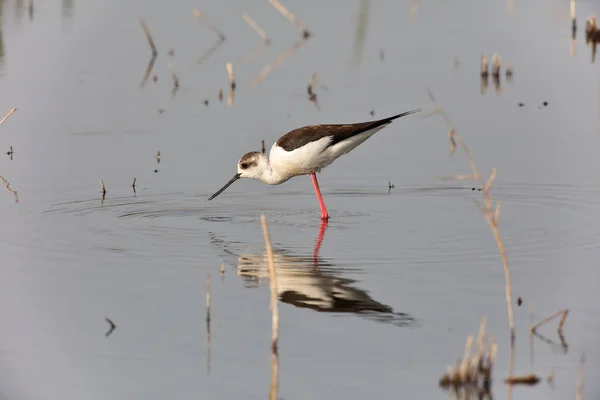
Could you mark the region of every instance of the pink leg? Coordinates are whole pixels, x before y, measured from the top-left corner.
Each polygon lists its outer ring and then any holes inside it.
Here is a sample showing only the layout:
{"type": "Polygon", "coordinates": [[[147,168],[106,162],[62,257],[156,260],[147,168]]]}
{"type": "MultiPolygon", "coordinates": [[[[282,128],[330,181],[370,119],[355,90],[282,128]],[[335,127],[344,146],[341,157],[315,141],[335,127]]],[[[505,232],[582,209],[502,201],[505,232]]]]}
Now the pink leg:
{"type": "Polygon", "coordinates": [[[314,172],[310,174],[312,179],[313,185],[319,202],[321,211],[321,219],[324,220],[328,220],[329,216],[322,197],[319,186],[316,176],[314,172]]]}
{"type": "Polygon", "coordinates": [[[328,222],[326,219],[321,221],[321,223],[317,239],[316,240],[314,249],[313,254],[313,269],[316,269],[318,266],[318,262],[319,252],[321,245],[323,241],[325,232],[328,226],[328,222]]]}

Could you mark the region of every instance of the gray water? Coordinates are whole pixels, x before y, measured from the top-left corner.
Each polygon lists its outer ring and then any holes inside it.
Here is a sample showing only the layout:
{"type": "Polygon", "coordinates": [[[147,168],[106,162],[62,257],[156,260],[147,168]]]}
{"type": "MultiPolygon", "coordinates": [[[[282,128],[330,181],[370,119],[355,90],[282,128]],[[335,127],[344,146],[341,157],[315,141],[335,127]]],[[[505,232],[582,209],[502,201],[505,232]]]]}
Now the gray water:
{"type": "MultiPolygon", "coordinates": [[[[19,108],[0,128],[0,173],[18,193],[18,200],[3,187],[0,193],[0,274],[0,395],[5,399],[266,398],[269,390],[271,317],[260,214],[266,215],[280,270],[280,286],[296,292],[321,293],[334,287],[381,311],[362,314],[328,312],[326,299],[309,309],[298,295],[280,301],[279,396],[286,399],[365,398],[448,398],[437,382],[445,369],[463,354],[466,336],[476,333],[483,315],[499,345],[492,390],[496,398],[505,398],[509,340],[504,271],[494,239],[475,202],[482,197],[470,181],[447,182],[436,178],[469,173],[469,164],[461,151],[449,158],[448,126],[440,116],[424,118],[435,106],[426,93],[428,87],[462,134],[484,176],[498,168],[492,196],[503,201],[499,227],[511,265],[513,300],[522,297],[523,305],[515,308],[516,342],[515,373],[554,374],[554,384],[513,388],[513,399],[575,398],[580,356],[586,354],[584,398],[598,397],[600,306],[598,301],[600,217],[600,128],[598,68],[583,37],[584,18],[600,9],[594,1],[578,1],[579,32],[571,55],[568,1],[516,1],[511,12],[505,2],[422,1],[411,20],[410,2],[372,1],[368,10],[368,27],[361,54],[353,54],[359,2],[284,2],[314,35],[255,87],[250,86],[255,75],[300,37],[300,31],[265,1],[191,2],[133,1],[36,1],[31,15],[28,1],[1,2],[0,114],[19,108]],[[398,120],[318,175],[331,217],[317,258],[312,253],[320,230],[319,211],[309,177],[299,177],[277,187],[242,179],[209,204],[205,199],[233,176],[238,158],[294,128],[309,124],[355,122],[388,116],[420,106],[424,112],[398,120]],[[570,311],[564,330],[568,350],[535,339],[533,365],[530,356],[528,307],[532,301],[535,321],[567,307],[570,311]],[[502,80],[499,94],[492,85],[481,94],[478,58],[495,53],[514,66],[513,83],[502,80]],[[159,80],[140,85],[151,54],[138,19],[144,18],[160,51],[153,69],[159,80]],[[196,7],[228,37],[206,62],[197,60],[218,38],[191,13],[196,7]],[[272,45],[249,63],[246,58],[262,41],[241,18],[247,11],[272,39],[272,45]],[[238,84],[232,107],[216,99],[220,87],[228,96],[226,62],[232,62],[238,84]],[[209,361],[205,328],[205,290],[207,271],[211,274],[211,340],[209,361]],[[320,111],[307,99],[306,86],[315,71],[323,84],[316,87],[320,111]],[[173,97],[169,61],[180,79],[180,89],[173,97]],[[117,326],[107,338],[108,316],[117,326]],[[109,192],[102,201],[100,178],[109,192]]],[[[544,336],[559,344],[555,321],[540,330],[544,336]]]]}

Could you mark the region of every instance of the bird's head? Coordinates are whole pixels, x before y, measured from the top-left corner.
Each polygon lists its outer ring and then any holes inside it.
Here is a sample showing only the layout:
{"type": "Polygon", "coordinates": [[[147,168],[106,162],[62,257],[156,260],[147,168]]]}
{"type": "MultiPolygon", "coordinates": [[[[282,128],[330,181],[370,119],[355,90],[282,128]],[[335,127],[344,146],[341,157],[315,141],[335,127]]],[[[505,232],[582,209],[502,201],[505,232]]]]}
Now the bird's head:
{"type": "Polygon", "coordinates": [[[263,154],[254,150],[242,156],[238,162],[237,167],[237,173],[232,177],[228,183],[224,185],[221,189],[211,196],[208,200],[209,201],[215,198],[236,181],[241,178],[248,178],[262,180],[263,175],[268,168],[269,165],[267,157],[263,154]]]}

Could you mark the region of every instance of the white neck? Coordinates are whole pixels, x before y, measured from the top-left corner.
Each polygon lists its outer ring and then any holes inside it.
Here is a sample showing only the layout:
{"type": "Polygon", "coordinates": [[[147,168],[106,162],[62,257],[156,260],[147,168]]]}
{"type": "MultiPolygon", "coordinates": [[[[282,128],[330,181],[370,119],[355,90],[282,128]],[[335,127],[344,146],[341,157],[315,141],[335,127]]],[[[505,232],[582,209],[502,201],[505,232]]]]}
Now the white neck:
{"type": "Polygon", "coordinates": [[[263,169],[262,168],[262,173],[259,179],[263,182],[267,184],[273,185],[277,185],[282,183],[288,180],[289,178],[284,176],[273,169],[269,162],[265,156],[266,162],[263,169]]]}

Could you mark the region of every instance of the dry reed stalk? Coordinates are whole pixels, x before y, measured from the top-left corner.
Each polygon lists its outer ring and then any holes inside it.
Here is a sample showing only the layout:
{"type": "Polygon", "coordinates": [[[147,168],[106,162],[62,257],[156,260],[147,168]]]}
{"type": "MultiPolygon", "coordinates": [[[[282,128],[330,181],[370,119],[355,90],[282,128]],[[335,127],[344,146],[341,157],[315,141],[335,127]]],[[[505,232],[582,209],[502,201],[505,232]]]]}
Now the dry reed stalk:
{"type": "Polygon", "coordinates": [[[212,31],[218,36],[218,40],[212,47],[208,49],[201,55],[197,61],[198,66],[199,65],[208,60],[224,42],[226,38],[224,34],[206,19],[206,17],[198,10],[194,8],[193,14],[212,31]]]}
{"type": "Polygon", "coordinates": [[[143,87],[145,86],[148,80],[152,70],[155,62],[157,58],[158,52],[157,48],[155,44],[148,28],[143,19],[140,19],[140,23],[151,49],[152,53],[151,58],[146,69],[141,82],[140,86],[143,87]]]}
{"type": "Polygon", "coordinates": [[[307,92],[309,101],[313,103],[317,109],[317,110],[321,111],[319,105],[317,101],[317,95],[314,89],[318,82],[318,78],[316,73],[312,73],[311,79],[307,88],[307,92]]]}
{"type": "Polygon", "coordinates": [[[170,61],[169,66],[173,82],[172,97],[173,99],[180,87],[180,84],[179,79],[175,71],[172,63],[170,61]]]}
{"type": "Polygon", "coordinates": [[[259,82],[266,78],[271,71],[278,66],[288,57],[301,47],[301,45],[307,40],[302,38],[301,40],[293,44],[285,50],[272,62],[263,67],[259,73],[254,77],[252,82],[252,86],[256,86],[259,82]]]}
{"type": "Polygon", "coordinates": [[[0,121],[0,125],[1,125],[18,109],[15,107],[13,107],[0,121]]]}
{"type": "Polygon", "coordinates": [[[576,0],[570,0],[570,13],[572,25],[573,34],[576,30],[576,0]]]}
{"type": "Polygon", "coordinates": [[[152,71],[157,58],[157,55],[152,55],[147,67],[144,73],[140,87],[144,88],[149,78],[152,71]]]}
{"type": "Polygon", "coordinates": [[[207,373],[210,374],[211,347],[210,344],[210,326],[211,322],[210,309],[210,272],[207,272],[206,285],[206,319],[205,317],[206,325],[206,336],[207,358],[207,373]]]}
{"type": "Polygon", "coordinates": [[[134,176],[133,181],[132,185],[131,185],[135,196],[136,192],[136,179],[134,176]]]}
{"type": "Polygon", "coordinates": [[[350,60],[355,66],[359,66],[362,60],[363,53],[368,25],[370,1],[368,0],[362,0],[360,1],[356,20],[356,25],[354,35],[353,48],[350,60]]]}
{"type": "Polygon", "coordinates": [[[292,23],[296,25],[302,32],[303,38],[306,39],[312,35],[307,29],[305,25],[301,22],[286,8],[277,0],[269,0],[272,6],[292,23]]]}
{"type": "MultiPolygon", "coordinates": [[[[501,238],[498,226],[498,221],[500,210],[500,201],[496,202],[495,208],[489,193],[496,174],[495,166],[490,177],[485,185],[480,175],[474,160],[462,137],[454,127],[453,123],[443,110],[438,106],[435,112],[440,114],[451,128],[449,135],[452,147],[455,148],[457,143],[461,147],[467,158],[473,174],[474,180],[482,190],[484,206],[479,205],[494,236],[502,260],[505,276],[505,291],[508,313],[510,336],[510,344],[511,354],[514,354],[514,343],[515,339],[514,316],[512,302],[512,293],[511,278],[508,260],[503,242],[501,238]]],[[[427,89],[429,96],[433,103],[437,105],[434,95],[429,89],[427,89]]],[[[509,370],[509,377],[512,376],[513,363],[510,361],[509,370]]]]}
{"type": "Polygon", "coordinates": [[[211,317],[210,316],[210,272],[207,272],[206,289],[206,318],[207,326],[211,325],[210,324],[211,317]]]}
{"type": "Polygon", "coordinates": [[[267,49],[267,47],[271,44],[271,40],[266,34],[264,30],[246,13],[241,16],[247,24],[253,29],[262,40],[262,43],[256,48],[250,52],[246,58],[246,62],[251,62],[258,54],[267,49]]]}
{"type": "Polygon", "coordinates": [[[15,203],[19,203],[18,192],[12,189],[9,182],[2,176],[0,174],[0,179],[4,184],[6,189],[11,193],[12,193],[15,199],[15,203]]]}
{"type": "Polygon", "coordinates": [[[109,324],[109,330],[105,333],[105,337],[107,337],[111,335],[116,328],[116,324],[110,319],[111,318],[105,317],[105,321],[109,324]]]}
{"type": "Polygon", "coordinates": [[[232,63],[228,62],[227,61],[226,66],[229,82],[230,92],[228,96],[228,106],[232,106],[236,87],[236,82],[234,73],[232,65],[232,63]]]}
{"type": "Polygon", "coordinates": [[[197,63],[199,65],[203,63],[209,59],[224,42],[224,39],[218,39],[218,40],[212,47],[208,49],[198,58],[197,63]]]}
{"type": "Polygon", "coordinates": [[[146,24],[144,20],[140,18],[140,23],[144,32],[151,49],[153,57],[158,55],[158,51],[154,41],[146,24]]]}
{"type": "Polygon", "coordinates": [[[561,318],[559,322],[558,329],[559,335],[561,335],[564,324],[568,315],[569,311],[568,309],[564,309],[557,312],[548,317],[545,318],[536,324],[531,327],[530,330],[531,333],[535,334],[538,328],[542,325],[554,319],[559,316],[561,316],[561,318]]]}
{"type": "Polygon", "coordinates": [[[583,400],[584,378],[584,369],[585,357],[582,355],[580,362],[577,384],[576,400],[583,400]]]}
{"type": "Polygon", "coordinates": [[[511,385],[515,384],[528,385],[535,385],[540,382],[541,379],[536,375],[534,374],[530,374],[528,375],[513,376],[507,377],[504,381],[505,383],[511,385]]]}
{"type": "Polygon", "coordinates": [[[102,179],[101,178],[100,182],[103,195],[105,195],[107,192],[105,186],[105,185],[102,179]]]}
{"type": "Polygon", "coordinates": [[[514,0],[507,0],[507,11],[510,12],[514,11],[514,0]]]}
{"type": "Polygon", "coordinates": [[[279,374],[278,355],[276,352],[273,352],[271,358],[271,377],[269,395],[269,400],[278,400],[278,378],[279,374]]]}
{"type": "Polygon", "coordinates": [[[412,21],[416,20],[418,13],[419,4],[418,0],[413,0],[411,1],[410,10],[410,17],[411,21],[412,21]]]}
{"type": "Polygon", "coordinates": [[[224,34],[217,28],[211,23],[208,20],[204,15],[204,14],[197,9],[194,9],[193,12],[194,16],[197,18],[211,30],[219,37],[221,41],[224,41],[226,38],[224,34]]]}
{"type": "Polygon", "coordinates": [[[278,329],[279,320],[278,307],[277,282],[277,276],[273,256],[270,238],[265,215],[261,214],[261,222],[264,235],[266,249],[268,257],[270,289],[271,294],[270,301],[270,307],[272,314],[272,353],[278,353],[278,338],[279,334],[278,329]]]}
{"type": "Polygon", "coordinates": [[[245,12],[242,16],[242,17],[247,24],[252,28],[259,37],[263,40],[264,44],[269,45],[271,41],[268,37],[265,31],[246,13],[245,12]]]}
{"type": "Polygon", "coordinates": [[[453,366],[449,366],[446,372],[440,379],[439,385],[447,389],[452,387],[456,390],[463,389],[468,391],[472,390],[476,392],[489,393],[491,384],[491,374],[497,351],[497,345],[493,337],[490,338],[489,346],[487,345],[486,334],[486,330],[487,318],[484,316],[481,321],[478,335],[476,341],[473,335],[469,335],[466,342],[464,356],[453,366]],[[470,352],[475,344],[474,353],[470,352]]]}

